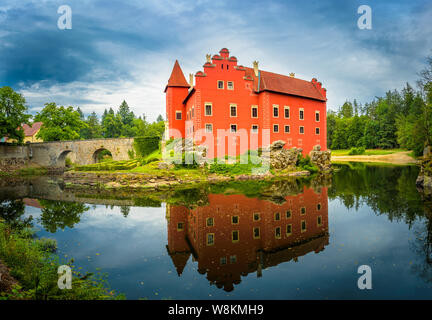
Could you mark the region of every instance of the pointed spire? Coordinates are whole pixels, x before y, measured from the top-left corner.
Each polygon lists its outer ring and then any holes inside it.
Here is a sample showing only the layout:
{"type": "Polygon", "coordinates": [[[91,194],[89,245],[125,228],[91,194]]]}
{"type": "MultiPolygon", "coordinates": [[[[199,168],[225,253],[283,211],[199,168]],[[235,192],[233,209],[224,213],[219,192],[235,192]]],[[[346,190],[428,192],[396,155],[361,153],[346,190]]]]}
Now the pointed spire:
{"type": "Polygon", "coordinates": [[[189,88],[190,86],[187,82],[180,66],[178,60],[176,60],[170,77],[168,81],[168,83],[165,90],[169,87],[185,87],[189,88]]]}

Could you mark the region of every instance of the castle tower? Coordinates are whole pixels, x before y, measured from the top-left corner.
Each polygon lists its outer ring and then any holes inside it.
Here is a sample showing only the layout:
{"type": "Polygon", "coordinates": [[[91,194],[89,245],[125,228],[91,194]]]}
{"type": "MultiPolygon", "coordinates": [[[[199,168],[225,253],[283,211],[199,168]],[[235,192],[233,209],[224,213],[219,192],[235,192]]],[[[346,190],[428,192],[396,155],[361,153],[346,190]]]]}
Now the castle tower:
{"type": "Polygon", "coordinates": [[[188,94],[188,90],[190,86],[186,80],[182,70],[177,60],[176,60],[170,77],[167,85],[164,92],[166,93],[166,118],[168,123],[167,127],[169,130],[167,137],[168,139],[173,136],[177,138],[179,135],[175,135],[174,131],[178,130],[183,138],[185,135],[185,122],[186,118],[185,109],[183,102],[188,94]]]}

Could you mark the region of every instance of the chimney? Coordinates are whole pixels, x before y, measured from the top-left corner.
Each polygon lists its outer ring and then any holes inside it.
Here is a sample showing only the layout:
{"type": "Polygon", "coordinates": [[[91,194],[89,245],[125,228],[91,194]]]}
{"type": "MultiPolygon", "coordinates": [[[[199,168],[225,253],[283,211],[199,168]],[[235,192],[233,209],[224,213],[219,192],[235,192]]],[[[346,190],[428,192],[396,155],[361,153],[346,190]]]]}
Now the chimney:
{"type": "Polygon", "coordinates": [[[193,87],[194,81],[194,76],[191,72],[189,75],[189,83],[190,87],[193,87]]]}
{"type": "Polygon", "coordinates": [[[295,77],[295,73],[292,72],[288,75],[293,78],[295,77]]]}
{"type": "Polygon", "coordinates": [[[255,76],[258,77],[258,61],[253,61],[253,65],[255,76]]]}

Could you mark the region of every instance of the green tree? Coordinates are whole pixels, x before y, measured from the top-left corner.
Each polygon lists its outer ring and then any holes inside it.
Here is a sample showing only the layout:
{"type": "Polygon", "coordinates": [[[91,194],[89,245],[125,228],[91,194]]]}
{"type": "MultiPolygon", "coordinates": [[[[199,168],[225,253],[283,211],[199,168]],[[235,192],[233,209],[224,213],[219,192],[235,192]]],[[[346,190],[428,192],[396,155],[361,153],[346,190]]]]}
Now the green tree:
{"type": "MultiPolygon", "coordinates": [[[[123,124],[122,123],[121,116],[118,114],[114,114],[114,112],[108,112],[102,123],[102,129],[103,137],[106,138],[117,138],[121,136],[122,132],[122,128],[123,124]]],[[[112,110],[111,108],[110,111],[112,110]]]]}
{"type": "Polygon", "coordinates": [[[20,94],[14,91],[12,88],[6,86],[1,88],[0,89],[0,138],[5,137],[16,140],[18,143],[22,143],[24,136],[23,130],[21,128],[22,124],[27,122],[30,116],[26,114],[27,110],[25,98],[20,94]]]}
{"type": "Polygon", "coordinates": [[[82,129],[80,134],[82,139],[89,139],[102,138],[102,127],[97,116],[95,112],[92,112],[88,117],[86,121],[87,127],[83,129],[82,129]]]}
{"type": "Polygon", "coordinates": [[[155,121],[160,122],[164,121],[164,119],[162,115],[158,115],[157,120],[155,121]]]}
{"type": "Polygon", "coordinates": [[[88,125],[80,119],[80,115],[72,106],[67,107],[59,106],[52,102],[53,103],[46,103],[44,109],[35,116],[35,121],[40,121],[44,123],[37,135],[37,137],[47,141],[75,140],[80,138],[80,131],[88,125]]]}

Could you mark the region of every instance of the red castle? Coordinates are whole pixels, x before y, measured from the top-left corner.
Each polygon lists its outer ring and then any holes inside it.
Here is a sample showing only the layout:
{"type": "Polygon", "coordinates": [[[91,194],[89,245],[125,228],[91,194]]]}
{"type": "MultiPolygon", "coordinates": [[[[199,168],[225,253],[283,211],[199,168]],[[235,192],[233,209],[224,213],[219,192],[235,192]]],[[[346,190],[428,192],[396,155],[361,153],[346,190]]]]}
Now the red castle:
{"type": "Polygon", "coordinates": [[[188,84],[177,60],[165,89],[166,97],[167,129],[166,138],[194,137],[195,144],[208,144],[208,156],[213,157],[221,154],[216,152],[221,144],[225,154],[236,155],[242,154],[249,149],[256,149],[250,144],[241,143],[238,138],[241,131],[246,132],[249,139],[255,137],[259,147],[264,146],[263,134],[264,130],[269,133],[271,143],[277,140],[282,140],[286,142],[285,148],[297,147],[303,149],[303,154],[308,154],[315,145],[320,145],[322,150],[326,150],[326,89],[314,78],[310,81],[295,78],[293,73],[287,76],[258,69],[258,62],[253,62],[253,68],[245,67],[237,64],[237,58],[229,55],[229,50],[224,48],[217,54],[212,56],[208,55],[202,71],[195,72],[195,86],[192,73],[188,84]],[[197,136],[198,131],[205,133],[197,136]],[[224,135],[218,134],[224,130],[224,135]]]}

